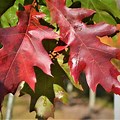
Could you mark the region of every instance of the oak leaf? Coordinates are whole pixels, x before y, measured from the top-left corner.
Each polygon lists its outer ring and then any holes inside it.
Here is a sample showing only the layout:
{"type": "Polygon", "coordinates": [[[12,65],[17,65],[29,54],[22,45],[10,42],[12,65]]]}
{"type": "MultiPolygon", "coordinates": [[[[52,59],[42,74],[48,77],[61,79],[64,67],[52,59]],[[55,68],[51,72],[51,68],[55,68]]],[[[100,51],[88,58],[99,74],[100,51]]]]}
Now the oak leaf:
{"type": "Polygon", "coordinates": [[[21,81],[25,81],[34,91],[35,84],[36,82],[36,78],[34,70],[34,66],[36,66],[40,68],[45,73],[49,75],[51,75],[50,64],[51,66],[52,62],[48,54],[44,48],[42,44],[42,40],[47,39],[54,39],[58,37],[58,35],[52,31],[52,29],[42,25],[39,23],[39,19],[42,19],[45,15],[45,14],[37,12],[32,5],[26,5],[24,11],[18,11],[17,14],[19,21],[17,26],[8,28],[0,28],[0,42],[3,46],[0,50],[0,99],[0,103],[1,103],[5,95],[10,92],[14,94],[18,86],[21,81]]]}
{"type": "Polygon", "coordinates": [[[79,8],[67,8],[65,5],[66,0],[47,0],[47,5],[51,13],[52,18],[53,22],[55,22],[59,25],[60,31],[61,40],[65,42],[67,46],[60,46],[55,49],[55,51],[59,51],[62,50],[67,47],[70,46],[70,55],[68,65],[69,63],[71,74],[76,82],[77,84],[79,77],[79,76],[82,71],[85,72],[88,85],[94,91],[95,91],[98,84],[101,84],[105,90],[109,92],[112,91],[116,93],[116,94],[120,94],[120,83],[117,79],[117,76],[120,75],[120,74],[115,67],[111,64],[110,60],[113,58],[120,59],[120,50],[117,48],[111,47],[101,43],[98,37],[100,37],[113,34],[117,31],[116,27],[113,26],[105,23],[100,23],[92,25],[87,25],[81,21],[83,20],[83,19],[92,15],[96,12],[94,11],[89,9],[79,8]]]}

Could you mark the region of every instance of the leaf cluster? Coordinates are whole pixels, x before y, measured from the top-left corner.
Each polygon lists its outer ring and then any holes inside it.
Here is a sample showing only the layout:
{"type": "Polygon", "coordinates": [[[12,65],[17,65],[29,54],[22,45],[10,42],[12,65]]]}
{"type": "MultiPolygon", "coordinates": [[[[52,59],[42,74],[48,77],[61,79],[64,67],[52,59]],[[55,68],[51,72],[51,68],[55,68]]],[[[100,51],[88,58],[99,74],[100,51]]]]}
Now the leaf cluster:
{"type": "Polygon", "coordinates": [[[113,92],[120,95],[120,84],[117,78],[120,74],[119,70],[120,50],[120,45],[119,28],[115,27],[120,23],[120,11],[115,0],[46,0],[1,0],[0,9],[0,77],[0,109],[5,95],[9,93],[15,94],[18,87],[24,80],[24,84],[20,92],[20,96],[25,94],[29,94],[31,98],[30,111],[36,111],[36,117],[38,118],[42,117],[43,118],[54,117],[54,107],[56,101],[60,101],[66,104],[68,103],[68,95],[65,89],[66,84],[70,81],[77,89],[84,90],[80,84],[81,73],[84,72],[86,75],[86,80],[90,88],[95,91],[98,84],[102,85],[104,89],[108,92],[113,92]]]}

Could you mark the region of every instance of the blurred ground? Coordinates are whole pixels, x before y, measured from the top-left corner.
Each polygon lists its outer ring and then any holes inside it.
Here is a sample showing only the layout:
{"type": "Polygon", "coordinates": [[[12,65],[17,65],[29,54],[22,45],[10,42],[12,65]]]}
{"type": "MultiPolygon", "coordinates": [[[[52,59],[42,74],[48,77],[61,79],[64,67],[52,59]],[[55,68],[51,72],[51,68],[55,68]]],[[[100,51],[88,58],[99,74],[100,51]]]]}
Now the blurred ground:
{"type": "MultiPolygon", "coordinates": [[[[70,98],[70,102],[69,105],[63,105],[60,103],[58,103],[56,104],[55,119],[58,119],[63,120],[61,119],[68,120],[97,120],[99,119],[104,120],[113,119],[113,108],[109,105],[108,104],[104,99],[101,99],[97,100],[95,107],[93,111],[90,111],[88,107],[88,100],[84,98],[79,99],[77,98],[70,98]]],[[[29,105],[28,98],[30,98],[26,95],[27,96],[19,97],[21,98],[15,97],[14,104],[12,119],[13,120],[27,120],[25,119],[34,120],[35,118],[35,112],[29,113],[29,105]]],[[[5,114],[6,108],[5,109],[6,103],[5,101],[3,109],[3,118],[5,118],[5,114]]],[[[53,118],[49,118],[49,120],[53,120],[53,118]]]]}

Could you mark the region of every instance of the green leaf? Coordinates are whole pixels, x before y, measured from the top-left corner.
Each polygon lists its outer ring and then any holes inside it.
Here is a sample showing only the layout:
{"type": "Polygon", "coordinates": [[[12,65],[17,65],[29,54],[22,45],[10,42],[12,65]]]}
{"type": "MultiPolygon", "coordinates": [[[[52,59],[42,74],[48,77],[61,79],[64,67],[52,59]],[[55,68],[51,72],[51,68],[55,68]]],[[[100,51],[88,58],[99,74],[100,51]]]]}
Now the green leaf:
{"type": "MultiPolygon", "coordinates": [[[[21,94],[20,96],[24,94],[29,94],[31,96],[30,111],[34,111],[35,109],[36,103],[41,96],[43,96],[47,97],[50,101],[52,103],[54,103],[55,95],[54,89],[53,86],[54,84],[58,84],[59,86],[64,87],[64,80],[68,79],[64,71],[60,66],[57,61],[54,61],[54,64],[51,66],[52,74],[54,77],[49,76],[44,73],[43,72],[43,71],[36,67],[35,66],[35,71],[37,79],[37,82],[35,87],[35,91],[32,91],[28,85],[26,83],[24,86],[22,90],[21,89],[21,94]]],[[[37,113],[37,116],[41,117],[43,116],[38,116],[44,113],[42,112],[41,114],[40,111],[38,115],[37,113]]]]}
{"type": "Polygon", "coordinates": [[[66,0],[66,6],[68,7],[72,5],[72,0],[66,0]]]}
{"type": "Polygon", "coordinates": [[[37,101],[35,105],[36,117],[39,118],[41,117],[42,118],[54,117],[54,106],[53,105],[46,96],[41,96],[37,101]]]}
{"type": "Polygon", "coordinates": [[[46,16],[44,18],[45,21],[50,22],[51,18],[50,17],[50,13],[47,7],[43,5],[40,6],[40,11],[46,14],[46,16]]]}
{"type": "MultiPolygon", "coordinates": [[[[109,24],[113,24],[113,25],[117,24],[116,16],[117,17],[120,19],[120,10],[119,10],[117,5],[116,0],[78,0],[80,1],[82,5],[81,7],[92,9],[96,11],[96,13],[93,18],[94,21],[98,23],[99,22],[103,21],[109,23],[109,24]]],[[[77,0],[73,0],[75,1],[77,0]]]]}
{"type": "Polygon", "coordinates": [[[9,8],[14,5],[15,0],[0,0],[0,16],[5,13],[5,11],[9,8]]]}
{"type": "Polygon", "coordinates": [[[53,86],[55,94],[55,98],[62,102],[62,103],[67,104],[68,102],[68,95],[66,91],[60,86],[56,84],[53,85],[53,86]]]}
{"type": "Polygon", "coordinates": [[[54,100],[54,96],[55,98],[53,87],[53,78],[43,73],[43,71],[36,67],[35,66],[35,71],[37,79],[37,82],[35,87],[35,91],[31,91],[33,90],[28,86],[29,85],[25,83],[24,87],[21,91],[21,93],[27,94],[26,93],[30,95],[31,97],[30,111],[33,111],[36,103],[40,96],[46,96],[53,104],[54,100]]]}
{"type": "Polygon", "coordinates": [[[19,3],[23,4],[24,0],[16,0],[15,4],[4,13],[1,17],[1,26],[5,28],[6,27],[15,26],[16,25],[18,21],[18,17],[16,16],[16,12],[18,9],[18,5],[19,3]]]}

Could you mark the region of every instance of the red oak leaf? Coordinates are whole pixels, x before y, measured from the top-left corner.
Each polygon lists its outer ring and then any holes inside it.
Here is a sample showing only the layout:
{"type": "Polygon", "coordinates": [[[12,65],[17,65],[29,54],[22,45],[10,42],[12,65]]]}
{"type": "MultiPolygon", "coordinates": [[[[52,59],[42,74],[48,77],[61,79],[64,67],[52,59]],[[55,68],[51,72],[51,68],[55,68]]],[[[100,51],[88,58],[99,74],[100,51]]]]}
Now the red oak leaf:
{"type": "Polygon", "coordinates": [[[66,0],[47,0],[47,5],[51,13],[52,18],[59,26],[60,30],[61,40],[65,42],[67,45],[63,47],[63,46],[58,47],[54,50],[58,51],[63,49],[68,46],[70,46],[70,54],[69,63],[71,74],[76,82],[78,82],[78,79],[81,72],[84,71],[86,75],[87,82],[90,88],[94,91],[95,91],[98,84],[101,84],[107,92],[113,91],[117,94],[120,94],[120,83],[117,79],[117,76],[120,75],[120,74],[115,67],[111,64],[110,59],[115,58],[120,59],[120,50],[116,48],[108,46],[100,42],[100,41],[97,36],[101,37],[107,35],[113,34],[117,30],[115,26],[109,25],[105,23],[101,23],[93,25],[87,25],[81,21],[86,17],[88,17],[95,13],[95,11],[89,9],[79,8],[67,8],[65,5],[66,0]]]}
{"type": "Polygon", "coordinates": [[[34,66],[36,66],[43,70],[46,74],[51,75],[50,64],[51,66],[52,62],[44,48],[42,44],[42,40],[45,39],[54,39],[59,36],[51,30],[53,29],[51,29],[45,26],[40,25],[39,23],[39,19],[43,18],[45,16],[43,13],[39,13],[30,5],[26,6],[25,7],[25,11],[18,11],[17,14],[19,21],[17,26],[8,28],[0,28],[0,42],[3,46],[0,50],[0,98],[0,102],[2,102],[3,98],[7,93],[12,92],[10,93],[15,93],[17,87],[21,81],[23,81],[27,82],[29,86],[33,89],[34,89],[36,78],[34,70],[34,66]]]}

